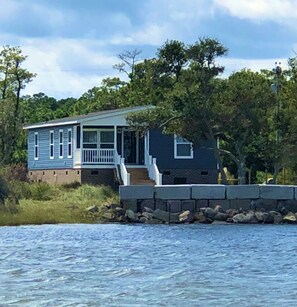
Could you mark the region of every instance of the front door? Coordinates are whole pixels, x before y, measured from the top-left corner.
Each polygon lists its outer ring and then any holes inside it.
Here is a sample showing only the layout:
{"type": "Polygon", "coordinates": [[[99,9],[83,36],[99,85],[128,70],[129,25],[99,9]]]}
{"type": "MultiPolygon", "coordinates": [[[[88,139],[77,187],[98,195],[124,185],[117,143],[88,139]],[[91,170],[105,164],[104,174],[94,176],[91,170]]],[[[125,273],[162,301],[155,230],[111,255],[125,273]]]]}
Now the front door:
{"type": "Polygon", "coordinates": [[[123,133],[123,150],[122,152],[125,159],[125,163],[128,164],[138,164],[137,150],[138,144],[136,135],[135,131],[124,130],[123,133]]]}
{"type": "Polygon", "coordinates": [[[134,131],[126,130],[124,128],[122,136],[122,157],[125,158],[125,162],[126,164],[130,164],[143,165],[144,163],[144,139],[143,137],[139,137],[139,134],[134,131]]]}

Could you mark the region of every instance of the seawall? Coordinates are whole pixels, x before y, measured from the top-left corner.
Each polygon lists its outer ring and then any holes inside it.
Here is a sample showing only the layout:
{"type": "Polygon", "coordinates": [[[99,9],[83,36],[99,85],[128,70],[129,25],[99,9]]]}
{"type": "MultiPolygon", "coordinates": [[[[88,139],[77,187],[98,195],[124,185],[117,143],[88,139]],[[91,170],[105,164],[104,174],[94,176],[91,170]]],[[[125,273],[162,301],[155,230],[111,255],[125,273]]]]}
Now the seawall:
{"type": "Polygon", "coordinates": [[[285,208],[289,212],[297,213],[297,186],[277,185],[239,185],[233,186],[217,185],[210,185],[202,184],[200,185],[175,185],[153,186],[120,186],[119,190],[121,205],[126,210],[130,209],[135,212],[142,212],[145,207],[154,210],[160,210],[172,213],[176,213],[185,211],[189,211],[193,213],[198,212],[203,208],[221,206],[224,211],[231,209],[247,211],[252,210],[276,211],[279,207],[285,208]]]}

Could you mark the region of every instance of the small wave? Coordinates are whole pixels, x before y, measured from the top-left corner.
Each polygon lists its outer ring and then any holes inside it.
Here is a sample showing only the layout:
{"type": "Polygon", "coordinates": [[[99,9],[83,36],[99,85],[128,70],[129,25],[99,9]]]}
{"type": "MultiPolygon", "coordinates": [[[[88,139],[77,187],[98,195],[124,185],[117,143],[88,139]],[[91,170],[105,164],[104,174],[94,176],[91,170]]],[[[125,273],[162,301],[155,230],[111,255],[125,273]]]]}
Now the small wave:
{"type": "Polygon", "coordinates": [[[142,269],[138,268],[137,269],[133,268],[125,268],[123,269],[111,270],[104,273],[109,273],[107,274],[116,277],[128,277],[132,276],[143,275],[142,269]]]}
{"type": "Polygon", "coordinates": [[[187,272],[186,271],[185,269],[181,269],[173,272],[169,272],[161,275],[157,277],[157,280],[163,280],[170,279],[176,276],[182,275],[187,272]]]}

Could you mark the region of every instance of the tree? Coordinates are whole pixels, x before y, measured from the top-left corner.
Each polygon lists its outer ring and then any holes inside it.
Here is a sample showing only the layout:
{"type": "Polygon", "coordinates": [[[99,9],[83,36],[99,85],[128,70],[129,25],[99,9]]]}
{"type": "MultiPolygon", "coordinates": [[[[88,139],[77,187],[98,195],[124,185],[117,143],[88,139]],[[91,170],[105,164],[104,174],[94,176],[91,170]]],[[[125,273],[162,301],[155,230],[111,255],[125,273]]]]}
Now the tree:
{"type": "Polygon", "coordinates": [[[29,95],[23,96],[21,100],[22,118],[22,122],[26,124],[41,122],[48,121],[54,119],[55,117],[54,111],[58,108],[58,103],[56,99],[52,97],[49,97],[43,93],[38,93],[31,96],[29,95]],[[34,112],[31,111],[34,110],[34,112]]]}
{"type": "Polygon", "coordinates": [[[134,76],[134,69],[137,62],[139,62],[138,56],[143,52],[137,49],[135,49],[131,51],[125,51],[122,53],[118,54],[118,57],[122,62],[119,63],[114,65],[113,68],[118,70],[119,72],[123,72],[131,79],[129,80],[133,80],[134,76]]]}
{"type": "Polygon", "coordinates": [[[158,126],[162,128],[164,133],[172,134],[175,133],[193,142],[194,146],[201,145],[201,140],[206,139],[207,143],[211,147],[218,162],[223,182],[226,183],[226,178],[223,168],[219,151],[217,147],[217,143],[216,132],[219,106],[214,98],[219,88],[219,80],[216,78],[223,72],[224,68],[215,62],[217,58],[223,56],[227,53],[227,49],[218,41],[214,39],[203,38],[194,44],[186,47],[183,43],[175,41],[167,41],[158,51],[158,57],[156,61],[161,64],[157,82],[160,86],[159,90],[163,91],[163,97],[156,105],[155,109],[137,114],[131,115],[129,120],[131,125],[140,129],[146,129],[150,126],[158,126]]]}
{"type": "Polygon", "coordinates": [[[187,57],[185,44],[181,42],[176,40],[170,40],[172,41],[167,41],[162,47],[158,49],[157,55],[163,65],[162,65],[164,73],[172,77],[173,81],[174,82],[178,82],[179,79],[181,75],[183,67],[184,67],[187,62],[187,57]]]}
{"type": "Polygon", "coordinates": [[[20,128],[21,92],[26,86],[36,75],[30,72],[22,66],[27,57],[23,55],[21,49],[18,47],[5,46],[0,53],[0,91],[1,95],[0,102],[0,164],[5,163],[9,163],[12,159],[14,150],[17,143],[17,140],[20,128]]]}
{"type": "Polygon", "coordinates": [[[269,120],[273,114],[274,106],[274,97],[270,87],[270,82],[264,74],[254,72],[247,70],[233,73],[225,82],[225,86],[221,90],[218,100],[222,106],[220,117],[221,133],[220,137],[221,141],[220,152],[227,155],[236,165],[239,184],[246,184],[246,179],[247,163],[249,160],[250,166],[258,158],[260,154],[269,156],[271,149],[271,145],[268,141],[271,132],[270,128],[269,120]]]}
{"type": "Polygon", "coordinates": [[[281,98],[283,113],[282,111],[283,116],[282,118],[283,124],[281,127],[283,133],[282,144],[283,152],[282,159],[282,163],[284,166],[292,168],[297,173],[297,160],[296,156],[297,144],[297,84],[297,57],[288,59],[289,68],[288,73],[288,80],[282,88],[281,93],[281,98]]]}
{"type": "Polygon", "coordinates": [[[125,106],[124,98],[120,91],[121,87],[123,87],[126,83],[118,78],[107,78],[102,81],[102,85],[99,87],[94,87],[82,95],[73,106],[72,113],[75,114],[84,114],[92,112],[100,111],[119,108],[125,106]]]}

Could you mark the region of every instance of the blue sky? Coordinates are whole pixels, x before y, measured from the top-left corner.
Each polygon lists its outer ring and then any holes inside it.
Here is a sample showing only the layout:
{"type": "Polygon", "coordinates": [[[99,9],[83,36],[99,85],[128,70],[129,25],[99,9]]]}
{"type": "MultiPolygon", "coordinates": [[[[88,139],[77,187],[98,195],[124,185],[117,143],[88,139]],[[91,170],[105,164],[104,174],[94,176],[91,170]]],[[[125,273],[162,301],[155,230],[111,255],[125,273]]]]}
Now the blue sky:
{"type": "Polygon", "coordinates": [[[78,97],[94,86],[99,86],[103,78],[115,76],[125,77],[111,67],[118,62],[117,55],[123,51],[137,49],[142,51],[141,58],[153,57],[160,46],[168,39],[177,39],[191,45],[201,37],[216,38],[229,49],[228,56],[220,61],[226,67],[226,74],[245,68],[256,70],[263,68],[273,69],[275,61],[281,61],[285,68],[288,57],[293,57],[297,51],[297,0],[118,0],[0,0],[0,44],[3,46],[8,44],[20,46],[28,58],[26,66],[31,72],[36,72],[38,76],[26,89],[22,94],[31,94],[41,92],[56,98],[78,97]]]}

